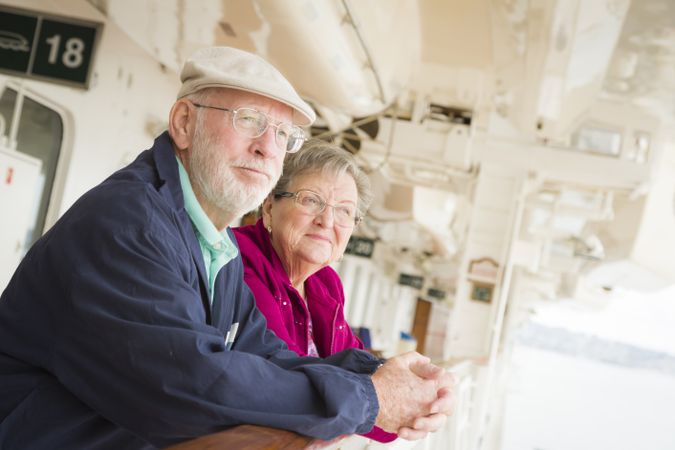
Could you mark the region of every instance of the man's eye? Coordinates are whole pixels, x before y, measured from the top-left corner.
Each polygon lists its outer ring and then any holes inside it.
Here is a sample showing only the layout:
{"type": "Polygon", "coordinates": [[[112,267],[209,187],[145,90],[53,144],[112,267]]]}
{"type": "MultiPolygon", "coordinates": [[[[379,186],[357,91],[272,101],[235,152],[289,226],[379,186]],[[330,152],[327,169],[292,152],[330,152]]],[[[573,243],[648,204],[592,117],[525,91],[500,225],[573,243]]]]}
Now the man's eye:
{"type": "Polygon", "coordinates": [[[256,117],[251,115],[243,115],[238,118],[238,122],[242,123],[243,124],[248,124],[252,125],[256,123],[257,121],[256,117]]]}
{"type": "Polygon", "coordinates": [[[287,142],[288,141],[289,135],[287,131],[281,128],[280,127],[277,131],[277,137],[285,142],[287,142]]]}
{"type": "Polygon", "coordinates": [[[239,110],[237,113],[236,120],[238,125],[245,128],[260,128],[264,123],[264,117],[260,114],[253,111],[239,110]]]}

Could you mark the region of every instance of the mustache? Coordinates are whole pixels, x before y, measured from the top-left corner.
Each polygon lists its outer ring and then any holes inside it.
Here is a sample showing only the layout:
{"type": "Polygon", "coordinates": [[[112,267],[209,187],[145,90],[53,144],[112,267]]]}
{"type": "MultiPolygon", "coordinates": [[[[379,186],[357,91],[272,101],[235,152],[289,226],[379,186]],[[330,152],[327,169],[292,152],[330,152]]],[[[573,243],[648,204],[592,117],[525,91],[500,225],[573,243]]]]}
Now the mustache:
{"type": "Polygon", "coordinates": [[[230,164],[233,167],[254,170],[264,173],[269,179],[273,179],[272,174],[273,172],[269,166],[262,160],[249,160],[245,161],[235,161],[230,164]]]}

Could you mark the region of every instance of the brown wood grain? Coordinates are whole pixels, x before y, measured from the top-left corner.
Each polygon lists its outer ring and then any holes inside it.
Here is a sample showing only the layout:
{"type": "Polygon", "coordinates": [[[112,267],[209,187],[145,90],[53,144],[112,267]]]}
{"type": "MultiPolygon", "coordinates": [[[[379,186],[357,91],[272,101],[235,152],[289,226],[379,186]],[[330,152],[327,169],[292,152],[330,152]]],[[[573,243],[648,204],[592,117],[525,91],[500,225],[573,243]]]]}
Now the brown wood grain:
{"type": "Polygon", "coordinates": [[[228,450],[233,449],[288,450],[312,448],[313,439],[289,431],[266,427],[250,425],[242,425],[224,431],[201,437],[169,447],[167,450],[228,450]]]}

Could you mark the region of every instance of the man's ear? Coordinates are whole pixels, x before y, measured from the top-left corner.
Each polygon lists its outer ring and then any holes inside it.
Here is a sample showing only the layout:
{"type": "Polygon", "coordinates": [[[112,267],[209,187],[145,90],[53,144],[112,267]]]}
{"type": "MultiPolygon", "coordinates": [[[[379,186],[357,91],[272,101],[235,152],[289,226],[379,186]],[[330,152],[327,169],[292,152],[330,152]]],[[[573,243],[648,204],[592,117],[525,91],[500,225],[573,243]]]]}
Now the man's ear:
{"type": "Polygon", "coordinates": [[[171,109],[169,117],[169,133],[174,143],[179,150],[185,150],[191,146],[194,135],[196,120],[196,110],[188,100],[184,99],[179,99],[174,104],[171,109]]]}

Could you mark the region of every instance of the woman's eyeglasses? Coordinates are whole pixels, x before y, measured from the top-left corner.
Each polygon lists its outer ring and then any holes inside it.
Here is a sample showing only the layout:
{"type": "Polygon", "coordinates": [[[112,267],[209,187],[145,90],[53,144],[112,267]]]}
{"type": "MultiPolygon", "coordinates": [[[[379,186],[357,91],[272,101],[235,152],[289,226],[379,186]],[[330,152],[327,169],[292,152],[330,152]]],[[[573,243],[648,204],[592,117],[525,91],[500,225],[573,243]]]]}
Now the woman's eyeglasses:
{"type": "Polygon", "coordinates": [[[295,192],[278,192],[274,193],[274,198],[293,198],[296,206],[301,210],[307,214],[317,216],[323,212],[328,205],[334,209],[334,219],[336,224],[342,227],[352,227],[357,225],[361,222],[361,217],[357,215],[356,207],[348,204],[338,205],[330,205],[318,194],[309,190],[302,189],[295,192]]]}

